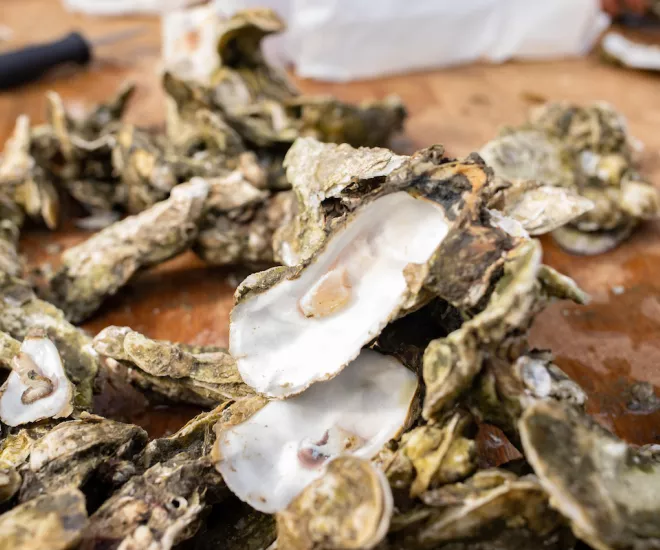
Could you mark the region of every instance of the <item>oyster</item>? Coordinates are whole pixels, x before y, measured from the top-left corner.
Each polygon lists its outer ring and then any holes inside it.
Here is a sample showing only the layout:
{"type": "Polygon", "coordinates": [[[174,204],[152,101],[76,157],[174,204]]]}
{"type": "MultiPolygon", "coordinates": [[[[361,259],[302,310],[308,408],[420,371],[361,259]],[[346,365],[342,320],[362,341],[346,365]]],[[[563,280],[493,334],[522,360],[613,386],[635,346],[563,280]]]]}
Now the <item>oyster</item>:
{"type": "Polygon", "coordinates": [[[0,367],[2,367],[11,370],[14,357],[19,354],[21,343],[13,338],[5,332],[0,331],[0,367]]]}
{"type": "Polygon", "coordinates": [[[283,550],[308,550],[332,548],[353,549],[372,549],[382,541],[387,533],[393,509],[393,501],[389,484],[381,472],[368,461],[357,457],[348,456],[337,458],[328,463],[325,473],[306,487],[286,508],[277,514],[277,525],[278,529],[277,548],[283,550]]]}
{"type": "Polygon", "coordinates": [[[23,479],[19,497],[22,502],[32,499],[43,493],[49,493],[67,487],[83,488],[93,475],[102,476],[119,485],[126,480],[126,467],[130,473],[134,471],[130,461],[146,443],[147,435],[145,431],[134,425],[120,423],[84,413],[79,419],[63,422],[55,426],[32,445],[29,458],[24,467],[20,469],[23,479]],[[98,470],[104,470],[102,475],[98,470]]]}
{"type": "Polygon", "coordinates": [[[92,394],[92,387],[99,368],[99,358],[91,347],[91,339],[80,329],[70,324],[65,318],[63,312],[51,304],[37,298],[27,283],[0,272],[0,329],[16,339],[24,339],[32,329],[41,329],[54,344],[61,356],[67,378],[75,385],[74,404],[77,408],[91,408],[92,394]]]}
{"type": "Polygon", "coordinates": [[[87,524],[87,514],[85,506],[85,497],[80,491],[74,488],[67,488],[57,492],[43,495],[20,505],[0,516],[0,550],[64,550],[76,548],[80,540],[81,535],[87,524]]]}
{"type": "Polygon", "coordinates": [[[59,199],[56,191],[52,183],[48,178],[46,173],[31,154],[32,139],[30,129],[30,120],[25,114],[17,119],[14,133],[11,138],[7,141],[0,165],[0,188],[5,196],[16,202],[31,217],[44,222],[49,229],[53,229],[58,225],[59,209],[59,199]]]}
{"type": "Polygon", "coordinates": [[[551,504],[570,521],[575,535],[597,550],[623,549],[648,549],[660,547],[660,463],[631,447],[608,432],[583,413],[569,406],[553,401],[537,401],[528,408],[521,417],[519,429],[525,455],[551,499],[551,504]]]}
{"type": "Polygon", "coordinates": [[[18,253],[18,243],[20,234],[20,230],[23,224],[25,215],[21,208],[12,197],[13,194],[11,189],[4,189],[0,184],[0,271],[6,273],[11,276],[18,277],[22,274],[23,268],[22,261],[18,253]]]}
{"type": "Polygon", "coordinates": [[[38,439],[47,433],[51,426],[47,424],[26,429],[22,429],[14,434],[9,434],[0,441],[0,504],[10,500],[19,490],[23,479],[19,472],[24,466],[29,457],[32,448],[38,439]]]}
{"type": "Polygon", "coordinates": [[[557,550],[572,549],[571,538],[563,531],[561,517],[550,508],[547,495],[538,480],[533,475],[519,478],[514,474],[501,470],[481,470],[464,482],[441,487],[421,495],[424,504],[394,517],[391,524],[388,549],[409,549],[424,548],[462,550],[472,549],[553,548],[557,550]]]}
{"type": "MultiPolygon", "coordinates": [[[[657,217],[660,210],[660,197],[652,185],[644,180],[638,172],[635,154],[636,143],[628,134],[624,118],[609,105],[602,103],[581,107],[563,102],[546,104],[532,111],[527,124],[518,129],[509,129],[499,138],[486,145],[481,153],[498,175],[511,180],[534,180],[546,186],[559,186],[563,191],[554,191],[558,196],[579,193],[585,200],[582,205],[570,197],[571,208],[583,209],[582,214],[565,227],[557,227],[554,236],[561,246],[572,252],[582,254],[597,254],[613,248],[628,236],[641,221],[657,217]],[[587,201],[594,206],[586,210],[587,201]]],[[[555,204],[554,211],[561,215],[561,204],[555,204]]]]}
{"type": "Polygon", "coordinates": [[[348,187],[363,181],[379,181],[403,164],[406,158],[383,148],[357,149],[345,144],[340,145],[324,144],[312,138],[300,138],[293,143],[284,160],[288,180],[291,184],[296,195],[297,207],[297,214],[290,223],[282,226],[276,233],[274,245],[276,258],[285,265],[296,265],[309,259],[326,239],[326,218],[330,209],[323,206],[331,203],[348,187]]]}
{"type": "Polygon", "coordinates": [[[20,352],[12,359],[12,371],[7,380],[0,390],[0,419],[10,427],[50,418],[65,418],[73,412],[73,386],[67,376],[58,351],[54,344],[47,338],[42,330],[38,329],[28,332],[20,347],[20,352]]]}
{"type": "Polygon", "coordinates": [[[402,437],[396,454],[385,468],[385,472],[394,489],[408,489],[411,498],[415,498],[433,487],[462,480],[472,474],[476,468],[476,443],[470,436],[470,430],[474,425],[470,416],[458,411],[447,419],[443,425],[423,425],[406,432],[402,437]]]}
{"type": "Polygon", "coordinates": [[[49,281],[51,299],[67,313],[68,318],[75,322],[82,321],[94,312],[105,298],[117,292],[139,269],[158,264],[182,252],[191,245],[197,233],[197,224],[200,218],[209,187],[205,180],[196,179],[184,185],[177,186],[168,200],[158,204],[138,215],[127,218],[110,226],[79,245],[68,249],[62,256],[62,265],[49,281]]]}
{"type": "Polygon", "coordinates": [[[152,340],[126,327],[111,326],[100,332],[94,339],[93,344],[94,348],[100,355],[114,359],[130,369],[129,379],[133,380],[137,385],[174,401],[188,402],[205,406],[214,406],[223,401],[246,396],[252,393],[251,389],[242,382],[234,360],[226,351],[216,348],[196,350],[190,350],[187,346],[169,342],[152,340]]]}
{"type": "Polygon", "coordinates": [[[259,511],[270,513],[284,509],[305,486],[322,474],[324,465],[335,456],[347,453],[368,459],[376,455],[389,440],[398,436],[408,423],[417,387],[416,376],[396,360],[369,350],[363,350],[357,359],[333,380],[314,386],[301,395],[285,401],[272,401],[241,423],[229,426],[220,424],[217,429],[217,441],[215,451],[216,466],[230,489],[240,498],[259,511]]]}
{"type": "Polygon", "coordinates": [[[226,487],[207,455],[214,440],[212,425],[224,413],[231,414],[223,405],[213,411],[198,416],[172,436],[150,442],[137,461],[138,465],[146,470],[132,478],[91,516],[89,528],[84,532],[82,547],[93,549],[169,550],[176,544],[193,536],[198,529],[202,514],[209,504],[220,498],[226,487]]]}
{"type": "Polygon", "coordinates": [[[472,411],[481,420],[498,426],[510,437],[518,438],[517,423],[523,411],[535,401],[541,399],[555,399],[583,409],[587,400],[587,396],[583,389],[552,362],[552,354],[546,351],[532,350],[519,357],[511,364],[495,357],[488,358],[468,398],[472,411]]]}
{"type": "Polygon", "coordinates": [[[495,287],[485,308],[445,338],[434,340],[426,349],[424,356],[424,379],[427,389],[423,412],[424,417],[429,419],[452,406],[464,391],[469,388],[480,371],[487,357],[493,356],[502,360],[516,360],[527,346],[525,334],[535,315],[551,298],[570,299],[584,304],[588,297],[569,279],[560,275],[541,263],[541,245],[536,241],[525,241],[509,253],[504,264],[504,274],[495,287]]]}

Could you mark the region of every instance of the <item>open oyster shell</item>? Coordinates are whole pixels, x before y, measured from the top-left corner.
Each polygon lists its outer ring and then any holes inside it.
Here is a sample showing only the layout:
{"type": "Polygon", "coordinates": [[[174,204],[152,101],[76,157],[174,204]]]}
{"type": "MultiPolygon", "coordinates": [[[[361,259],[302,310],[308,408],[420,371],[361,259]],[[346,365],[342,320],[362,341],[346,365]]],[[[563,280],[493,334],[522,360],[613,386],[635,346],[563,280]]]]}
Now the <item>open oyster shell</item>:
{"type": "Polygon", "coordinates": [[[561,517],[550,508],[547,495],[538,480],[533,475],[519,478],[514,474],[501,470],[481,470],[464,482],[445,486],[422,495],[423,505],[393,517],[387,548],[408,549],[424,548],[460,550],[476,549],[549,548],[563,550],[573,548],[571,537],[562,528],[561,517]]]}
{"type": "Polygon", "coordinates": [[[398,436],[407,425],[417,388],[416,376],[395,359],[369,350],[363,350],[359,357],[331,381],[316,385],[300,395],[285,401],[272,401],[237,426],[219,424],[215,452],[216,466],[230,489],[240,498],[258,510],[271,513],[283,509],[307,484],[321,475],[325,464],[333,457],[346,453],[368,459],[376,455],[389,440],[398,436]]]}
{"type": "Polygon", "coordinates": [[[85,506],[85,497],[80,491],[74,488],[67,488],[60,491],[40,496],[29,502],[24,503],[5,513],[0,516],[0,550],[66,550],[76,548],[81,538],[81,535],[87,524],[87,514],[85,506]]]}
{"type": "Polygon", "coordinates": [[[224,401],[251,395],[252,391],[241,379],[234,360],[226,351],[217,348],[194,350],[190,350],[188,346],[169,342],[152,340],[126,327],[109,326],[94,338],[93,347],[100,355],[114,359],[129,369],[128,379],[140,386],[173,401],[187,402],[204,406],[215,406],[224,401]]]}
{"type": "Polygon", "coordinates": [[[51,299],[66,312],[69,319],[75,322],[82,321],[94,312],[105,298],[117,292],[139,269],[158,264],[182,252],[191,245],[197,233],[197,227],[209,189],[208,183],[200,178],[175,188],[169,199],[153,206],[149,210],[116,223],[95,235],[81,244],[65,251],[62,256],[62,265],[49,281],[51,299]]]}
{"type": "Polygon", "coordinates": [[[75,385],[74,404],[77,408],[91,408],[92,394],[92,387],[99,368],[99,360],[91,345],[91,338],[85,332],[69,323],[61,310],[49,303],[37,298],[29,285],[25,282],[0,272],[0,329],[16,339],[24,339],[32,329],[41,329],[54,344],[61,356],[67,378],[75,385]]]}
{"type": "Polygon", "coordinates": [[[280,550],[310,550],[331,548],[354,549],[372,549],[386,536],[393,509],[393,501],[390,487],[383,473],[368,461],[357,457],[347,456],[337,458],[328,463],[325,473],[306,487],[286,508],[277,514],[278,537],[276,546],[280,550]]]}
{"type": "Polygon", "coordinates": [[[47,338],[44,332],[38,329],[27,334],[21,345],[18,354],[12,359],[12,371],[7,380],[0,390],[0,419],[10,427],[50,418],[65,418],[73,412],[73,386],[67,376],[58,351],[54,344],[47,338]]]}
{"type": "Polygon", "coordinates": [[[660,547],[660,463],[634,449],[608,432],[583,413],[569,406],[553,401],[537,401],[526,410],[521,418],[519,428],[525,455],[551,499],[551,505],[569,520],[576,535],[594,548],[600,550],[623,549],[649,549],[660,547]]]}

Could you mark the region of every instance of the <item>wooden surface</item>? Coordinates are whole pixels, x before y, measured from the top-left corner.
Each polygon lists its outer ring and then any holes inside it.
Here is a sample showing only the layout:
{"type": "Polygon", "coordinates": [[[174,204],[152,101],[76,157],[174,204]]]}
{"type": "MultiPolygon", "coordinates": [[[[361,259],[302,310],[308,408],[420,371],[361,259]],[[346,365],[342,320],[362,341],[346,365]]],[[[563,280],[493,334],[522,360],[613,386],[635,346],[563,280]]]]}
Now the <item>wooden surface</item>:
{"type": "MultiPolygon", "coordinates": [[[[296,81],[303,92],[331,94],[348,101],[382,97],[393,92],[402,97],[410,112],[405,135],[396,141],[396,147],[405,152],[439,142],[453,155],[466,155],[494,136],[501,125],[520,123],[533,102],[564,99],[583,103],[605,99],[627,115],[632,133],[644,143],[643,172],[660,185],[660,77],[602,65],[595,57],[550,63],[511,63],[501,66],[475,65],[344,85],[296,81]]],[[[637,380],[660,384],[660,222],[648,224],[618,250],[595,258],[572,257],[562,252],[548,239],[543,240],[546,262],[574,278],[594,299],[586,308],[560,302],[539,316],[532,330],[532,344],[553,349],[559,364],[590,393],[590,411],[619,435],[634,443],[660,443],[660,411],[642,412],[628,408],[630,385],[637,380]]],[[[138,82],[138,93],[128,112],[128,120],[146,126],[163,124],[163,100],[158,81],[159,22],[148,18],[98,19],[66,14],[56,0],[2,0],[0,23],[14,28],[13,42],[0,47],[53,38],[77,27],[92,37],[123,28],[144,25],[145,35],[99,53],[104,57],[87,70],[62,73],[43,82],[9,93],[0,94],[0,143],[4,142],[18,114],[28,113],[35,123],[43,121],[44,91],[56,89],[68,103],[83,107],[108,97],[125,78],[138,82]]],[[[153,337],[202,344],[227,344],[232,274],[225,270],[208,268],[189,253],[138,277],[85,326],[93,333],[110,324],[128,325],[153,337]]],[[[34,231],[24,236],[22,246],[31,262],[56,261],[54,242],[66,247],[85,238],[85,234],[66,232],[52,236],[45,231],[34,231]]],[[[177,416],[171,410],[161,410],[138,417],[156,433],[173,428],[192,412],[186,409],[177,416]]]]}

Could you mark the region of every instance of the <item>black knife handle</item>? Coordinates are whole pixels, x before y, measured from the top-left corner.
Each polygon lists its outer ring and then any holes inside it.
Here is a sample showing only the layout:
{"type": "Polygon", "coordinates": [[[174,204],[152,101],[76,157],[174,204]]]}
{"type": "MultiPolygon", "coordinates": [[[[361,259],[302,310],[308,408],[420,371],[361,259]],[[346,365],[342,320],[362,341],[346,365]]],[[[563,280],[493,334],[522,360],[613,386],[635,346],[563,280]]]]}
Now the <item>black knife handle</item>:
{"type": "Polygon", "coordinates": [[[37,80],[49,70],[61,64],[68,63],[87,64],[91,59],[91,45],[81,34],[74,32],[54,42],[30,46],[0,55],[0,89],[4,90],[12,88],[37,80]]]}

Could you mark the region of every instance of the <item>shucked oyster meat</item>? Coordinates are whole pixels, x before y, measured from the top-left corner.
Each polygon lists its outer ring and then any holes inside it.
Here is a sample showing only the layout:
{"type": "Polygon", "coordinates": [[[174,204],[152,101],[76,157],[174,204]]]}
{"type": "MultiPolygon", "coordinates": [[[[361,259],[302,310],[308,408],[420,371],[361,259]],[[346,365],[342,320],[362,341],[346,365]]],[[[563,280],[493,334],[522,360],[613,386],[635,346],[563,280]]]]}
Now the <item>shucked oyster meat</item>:
{"type": "Polygon", "coordinates": [[[225,401],[251,395],[253,391],[242,382],[233,358],[222,348],[193,349],[189,346],[163,341],[152,340],[126,327],[109,326],[94,338],[93,347],[102,356],[111,358],[128,368],[128,379],[141,388],[148,390],[174,402],[186,402],[206,406],[215,406],[225,401]]]}
{"type": "Polygon", "coordinates": [[[521,419],[519,428],[525,455],[550,497],[551,505],[569,520],[576,535],[597,550],[630,549],[651,549],[660,547],[660,463],[634,449],[608,432],[583,413],[569,406],[551,401],[538,401],[526,410],[521,419]]]}
{"type": "Polygon", "coordinates": [[[370,350],[363,350],[359,357],[334,379],[315,385],[299,396],[283,401],[272,401],[241,423],[227,427],[220,424],[217,428],[217,439],[214,455],[216,466],[230,489],[240,498],[258,510],[271,513],[284,509],[305,486],[322,474],[326,463],[333,458],[342,454],[349,454],[368,459],[376,455],[389,440],[396,437],[407,427],[411,413],[417,386],[416,376],[395,359],[370,350]]]}
{"type": "MultiPolygon", "coordinates": [[[[642,178],[637,169],[636,142],[629,136],[623,116],[607,104],[599,103],[584,107],[560,102],[547,104],[533,110],[526,125],[518,129],[508,129],[498,138],[485,145],[480,152],[497,174],[507,179],[522,181],[534,180],[545,185],[561,187],[563,191],[554,191],[557,197],[578,193],[593,205],[567,226],[555,228],[554,236],[561,246],[572,252],[583,254],[598,254],[613,248],[626,238],[641,221],[656,218],[660,209],[660,199],[654,187],[642,178]]],[[[565,206],[558,202],[554,207],[558,210],[565,206]]],[[[572,207],[581,206],[571,198],[572,207]]]]}

